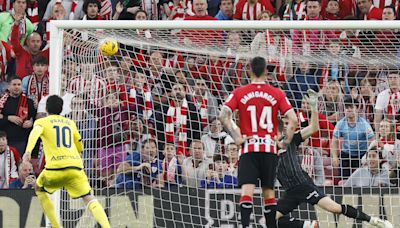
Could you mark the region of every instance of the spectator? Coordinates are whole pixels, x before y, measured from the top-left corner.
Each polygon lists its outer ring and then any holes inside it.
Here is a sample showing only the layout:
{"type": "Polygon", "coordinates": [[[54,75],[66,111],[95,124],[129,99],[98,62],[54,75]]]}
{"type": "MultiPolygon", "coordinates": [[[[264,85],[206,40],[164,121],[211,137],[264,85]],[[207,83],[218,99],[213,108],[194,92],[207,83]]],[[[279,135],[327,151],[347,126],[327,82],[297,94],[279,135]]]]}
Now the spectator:
{"type": "Polygon", "coordinates": [[[4,131],[0,131],[0,189],[8,189],[11,183],[18,178],[17,168],[20,160],[20,156],[18,152],[15,148],[8,146],[7,137],[6,133],[4,131]]]}
{"type": "Polygon", "coordinates": [[[83,5],[83,9],[84,15],[82,19],[83,20],[102,20],[102,18],[100,14],[101,5],[99,1],[97,0],[85,0],[83,5]]]}
{"type": "Polygon", "coordinates": [[[295,108],[298,109],[301,107],[302,97],[303,99],[303,93],[304,95],[309,88],[315,91],[319,91],[319,87],[317,78],[314,72],[310,69],[309,62],[305,60],[303,60],[299,63],[299,67],[295,70],[295,74],[292,78],[288,80],[287,85],[287,89],[285,89],[287,97],[295,108]]]}
{"type": "Polygon", "coordinates": [[[306,16],[306,1],[300,0],[285,0],[285,3],[278,9],[280,17],[284,20],[303,20],[306,16]]]}
{"type": "Polygon", "coordinates": [[[400,77],[398,70],[389,72],[387,77],[389,85],[389,88],[383,91],[378,94],[375,106],[375,115],[374,119],[375,129],[378,130],[378,126],[380,122],[383,118],[385,116],[389,119],[393,121],[395,120],[400,121],[400,77]]]}
{"type": "Polygon", "coordinates": [[[13,147],[15,147],[21,156],[25,151],[26,146],[29,134],[32,128],[34,119],[36,114],[36,110],[34,104],[32,100],[26,97],[26,95],[22,93],[22,83],[19,77],[14,76],[10,78],[9,85],[7,93],[3,95],[0,99],[0,129],[2,129],[7,133],[8,139],[8,144],[13,147]]]}
{"type": "Polygon", "coordinates": [[[164,145],[164,151],[163,153],[165,157],[163,161],[163,166],[162,181],[163,185],[168,187],[177,186],[185,183],[187,181],[183,178],[186,178],[187,174],[186,173],[185,166],[183,166],[184,159],[184,155],[182,154],[177,156],[176,153],[175,145],[173,144],[168,144],[168,143],[164,145]]]}
{"type": "Polygon", "coordinates": [[[201,142],[202,140],[203,145],[205,145],[205,154],[207,158],[212,159],[215,154],[222,154],[226,151],[225,150],[224,148],[229,144],[227,143],[233,142],[233,139],[227,133],[223,131],[221,123],[217,118],[218,117],[212,117],[210,121],[210,123],[209,132],[201,137],[201,142]]]}
{"type": "Polygon", "coordinates": [[[234,142],[230,142],[225,148],[225,155],[228,156],[229,162],[228,172],[229,172],[231,176],[237,177],[238,171],[239,151],[239,148],[234,142]]]}
{"type": "Polygon", "coordinates": [[[151,186],[155,187],[160,185],[160,180],[162,172],[162,163],[157,157],[157,147],[155,139],[148,139],[143,142],[141,150],[132,152],[126,159],[126,160],[119,165],[117,172],[116,185],[117,188],[140,188],[144,185],[145,186],[151,186]]]}
{"type": "Polygon", "coordinates": [[[119,70],[119,64],[116,62],[110,62],[106,63],[106,72],[107,90],[107,94],[116,94],[116,95],[119,99],[119,101],[123,104],[121,105],[127,106],[128,104],[128,96],[126,87],[123,76],[120,75],[119,70]]]}
{"type": "Polygon", "coordinates": [[[220,2],[219,9],[218,13],[214,16],[219,20],[232,20],[233,14],[233,0],[221,0],[220,2]]]}
{"type": "MultiPolygon", "coordinates": [[[[400,156],[400,140],[396,139],[395,132],[395,125],[387,120],[385,119],[380,122],[379,131],[377,135],[378,141],[373,141],[370,146],[377,144],[376,146],[381,150],[382,156],[381,166],[385,169],[389,171],[389,172],[397,168],[397,157],[400,156]]],[[[362,160],[363,167],[367,163],[365,154],[362,160]]]]}
{"type": "MultiPolygon", "coordinates": [[[[388,5],[384,7],[382,13],[382,20],[395,20],[397,19],[396,14],[396,10],[394,6],[392,5],[388,5]]],[[[386,2],[383,0],[381,0],[381,2],[386,2]]]]}
{"type": "Polygon", "coordinates": [[[328,3],[325,10],[323,17],[326,20],[340,20],[340,8],[339,1],[337,0],[328,0],[328,3]]]}
{"type": "Polygon", "coordinates": [[[38,30],[36,30],[42,34],[44,33],[44,27],[46,34],[45,32],[44,40],[48,42],[46,43],[49,44],[50,40],[50,23],[48,23],[52,20],[64,20],[66,14],[63,6],[60,1],[59,3],[57,3],[53,6],[52,11],[50,18],[46,21],[42,22],[39,26],[38,30]]]}
{"type": "Polygon", "coordinates": [[[328,50],[326,57],[328,59],[327,63],[323,69],[322,76],[320,80],[320,87],[322,88],[328,81],[335,80],[339,82],[341,86],[341,90],[346,94],[350,93],[348,78],[349,68],[345,61],[342,60],[344,56],[341,55],[341,48],[340,41],[336,39],[329,39],[328,50]]]}
{"type": "Polygon", "coordinates": [[[11,43],[16,56],[16,75],[22,78],[33,73],[32,60],[35,56],[41,55],[49,59],[49,49],[41,50],[42,44],[42,38],[39,33],[35,32],[31,33],[27,38],[26,43],[27,45],[25,49],[19,42],[20,32],[21,19],[16,19],[12,27],[11,38],[11,43]]]}
{"type": "Polygon", "coordinates": [[[177,153],[178,155],[182,153],[188,156],[187,145],[190,145],[192,140],[196,139],[200,139],[201,127],[199,114],[198,113],[196,107],[187,96],[182,84],[175,84],[172,88],[171,99],[167,104],[163,104],[160,111],[156,112],[156,124],[158,141],[161,142],[175,143],[177,146],[177,153]]]}
{"type": "Polygon", "coordinates": [[[361,13],[361,15],[364,20],[382,20],[382,9],[378,8],[374,6],[372,0],[357,0],[358,7],[361,13]]]}
{"type": "Polygon", "coordinates": [[[345,117],[339,121],[335,127],[331,144],[331,155],[333,159],[333,167],[339,167],[339,155],[340,157],[341,177],[346,178],[350,176],[354,169],[359,168],[362,156],[367,152],[368,145],[374,139],[374,133],[369,123],[364,119],[358,116],[358,102],[350,97],[346,97],[344,101],[345,105],[345,117]],[[341,147],[339,141],[343,141],[342,145],[341,147]]]}
{"type": "Polygon", "coordinates": [[[7,76],[16,74],[15,73],[15,69],[12,65],[14,62],[15,54],[11,45],[4,41],[0,41],[0,94],[5,92],[1,90],[6,86],[7,82],[7,76]],[[11,65],[10,66],[10,67],[7,66],[11,65]]]}
{"type": "Polygon", "coordinates": [[[257,20],[258,16],[264,11],[267,10],[273,14],[275,13],[275,9],[274,8],[269,0],[239,0],[236,5],[233,18],[236,20],[257,20]]]}
{"type": "Polygon", "coordinates": [[[228,158],[224,155],[220,154],[217,154],[213,156],[213,161],[214,163],[209,165],[209,168],[207,172],[207,176],[205,179],[201,180],[200,187],[203,188],[222,188],[226,189],[233,188],[237,187],[238,181],[237,183],[237,178],[231,175],[227,174],[229,162],[228,158]]]}
{"type": "Polygon", "coordinates": [[[67,20],[77,20],[83,17],[84,14],[82,8],[83,8],[84,0],[51,0],[47,5],[47,7],[44,15],[43,18],[44,21],[49,19],[51,16],[52,10],[55,4],[60,3],[62,4],[65,10],[65,15],[64,19],[67,20]]]}
{"type": "Polygon", "coordinates": [[[127,106],[123,106],[115,94],[108,94],[106,98],[106,102],[104,106],[97,107],[97,117],[99,121],[98,144],[99,151],[98,152],[99,163],[97,168],[99,169],[101,176],[108,179],[115,171],[119,164],[125,160],[127,154],[126,145],[128,137],[129,122],[127,106]]]}
{"type": "Polygon", "coordinates": [[[341,91],[340,85],[338,81],[331,80],[333,81],[328,81],[321,91],[322,96],[319,97],[319,102],[318,106],[319,112],[321,112],[325,117],[326,115],[327,120],[335,125],[337,121],[338,121],[343,118],[344,114],[344,110],[343,95],[341,91]]]}
{"type": "Polygon", "coordinates": [[[96,66],[94,59],[86,60],[88,59],[82,59],[79,66],[81,74],[69,80],[68,91],[69,92],[77,95],[82,94],[86,96],[84,98],[89,100],[91,104],[99,107],[104,104],[104,98],[107,93],[106,81],[102,78],[94,74],[96,66]]]}
{"type": "Polygon", "coordinates": [[[130,119],[130,131],[129,144],[126,146],[128,147],[127,151],[139,151],[142,146],[142,142],[150,138],[152,138],[152,135],[148,134],[149,130],[148,131],[148,126],[143,122],[145,122],[141,116],[132,115],[130,119]]]}
{"type": "Polygon", "coordinates": [[[18,179],[14,180],[10,185],[9,188],[12,189],[33,189],[36,183],[36,176],[35,176],[32,164],[28,162],[23,162],[19,165],[18,172],[18,179]]]}
{"type": "Polygon", "coordinates": [[[206,178],[207,170],[209,169],[209,165],[212,164],[212,161],[206,158],[204,152],[204,147],[203,143],[199,140],[193,140],[191,144],[190,145],[190,157],[188,157],[184,160],[183,165],[184,166],[185,166],[187,177],[186,176],[187,183],[186,181],[187,186],[196,188],[201,186],[200,185],[200,181],[206,178]]]}
{"type": "MultiPolygon", "coordinates": [[[[293,47],[295,48],[294,52],[298,53],[302,53],[304,55],[309,55],[313,52],[318,52],[326,45],[325,42],[336,36],[333,31],[327,31],[317,30],[311,31],[299,30],[295,30],[293,34],[293,47]]],[[[323,20],[322,16],[320,15],[321,11],[321,6],[319,0],[309,0],[306,4],[306,10],[307,14],[304,20],[323,20]]]]}
{"type": "Polygon", "coordinates": [[[372,145],[368,150],[367,157],[367,163],[368,163],[367,167],[358,168],[349,178],[344,184],[345,187],[390,187],[389,176],[389,172],[385,169],[381,169],[381,162],[382,156],[381,151],[376,145],[372,145]]]}
{"type": "Polygon", "coordinates": [[[223,86],[223,91],[222,91],[225,96],[230,95],[233,90],[242,85],[246,85],[246,84],[250,83],[250,67],[247,59],[246,58],[241,56],[237,56],[236,60],[231,62],[228,67],[226,71],[226,75],[225,73],[222,80],[223,86]]]}
{"type": "Polygon", "coordinates": [[[205,80],[200,78],[199,78],[195,80],[194,93],[192,97],[193,98],[193,102],[197,108],[197,109],[200,114],[203,129],[204,128],[208,126],[208,120],[211,119],[216,118],[218,115],[218,101],[209,91],[205,80]]]}
{"type": "Polygon", "coordinates": [[[152,95],[149,86],[147,82],[146,76],[140,68],[135,72],[133,83],[129,89],[129,97],[128,99],[130,108],[138,115],[142,116],[144,121],[148,122],[153,114],[153,106],[152,95]]]}
{"type": "Polygon", "coordinates": [[[0,13],[0,40],[8,42],[13,26],[16,26],[19,33],[16,39],[20,45],[24,44],[26,39],[31,35],[34,30],[34,27],[32,23],[26,16],[27,0],[16,0],[13,2],[13,6],[10,12],[4,12],[0,13]],[[17,22],[19,23],[14,23],[17,22]]]}
{"type": "MultiPolygon", "coordinates": [[[[238,51],[239,49],[240,51],[241,44],[242,42],[241,33],[236,31],[229,31],[227,35],[226,43],[227,49],[227,53],[228,57],[235,57],[238,51]]],[[[226,61],[225,66],[226,67],[231,63],[228,61],[226,61]]]]}
{"type": "Polygon", "coordinates": [[[193,0],[194,12],[195,15],[185,17],[185,20],[217,20],[215,17],[211,16],[208,15],[208,10],[207,12],[208,5],[207,0],[193,0]]]}
{"type": "Polygon", "coordinates": [[[33,69],[33,74],[28,76],[24,77],[22,81],[22,86],[24,94],[34,102],[35,108],[38,108],[38,105],[41,99],[49,94],[49,89],[48,66],[48,59],[40,55],[35,57],[32,61],[33,69]]]}
{"type": "MultiPolygon", "coordinates": [[[[374,121],[374,112],[375,100],[376,98],[371,85],[367,78],[360,81],[360,86],[355,88],[357,91],[357,96],[352,97],[355,99],[359,102],[359,106],[358,109],[360,110],[359,113],[360,117],[366,119],[369,123],[373,123],[374,121]]],[[[355,89],[353,88],[352,92],[355,89]]]]}

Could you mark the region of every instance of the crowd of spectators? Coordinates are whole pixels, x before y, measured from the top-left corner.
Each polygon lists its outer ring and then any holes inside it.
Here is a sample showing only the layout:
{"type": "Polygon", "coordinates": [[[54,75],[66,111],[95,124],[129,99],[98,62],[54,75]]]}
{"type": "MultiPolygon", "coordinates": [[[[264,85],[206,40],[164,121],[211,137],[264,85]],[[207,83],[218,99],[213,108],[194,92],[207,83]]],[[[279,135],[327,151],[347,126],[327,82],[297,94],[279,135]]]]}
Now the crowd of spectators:
{"type": "MultiPolygon", "coordinates": [[[[239,148],[224,130],[218,118],[219,107],[234,89],[249,82],[249,58],[236,54],[242,52],[271,57],[267,70],[270,84],[283,89],[298,114],[300,128],[308,125],[310,110],[303,96],[309,88],[319,92],[319,131],[299,148],[299,162],[319,186],[336,185],[367,187],[372,186],[398,186],[400,158],[400,76],[396,64],[385,67],[379,64],[352,64],[352,60],[361,59],[366,54],[376,53],[396,59],[400,37],[398,31],[360,31],[294,30],[289,33],[265,30],[259,31],[213,33],[216,43],[220,42],[226,53],[220,56],[188,53],[151,47],[121,45],[119,53],[112,58],[104,58],[90,52],[90,57],[84,55],[84,44],[88,39],[86,32],[65,34],[61,92],[65,103],[63,114],[76,121],[85,142],[83,156],[89,177],[94,186],[128,188],[185,186],[203,188],[233,188],[237,186],[237,168],[239,148]],[[275,57],[289,55],[305,57],[295,61],[275,57]],[[309,56],[324,57],[325,61],[313,61],[309,56]]],[[[398,1],[382,0],[208,0],[163,0],[159,1],[105,0],[3,0],[0,5],[0,152],[0,188],[31,188],[45,163],[41,142],[36,145],[36,158],[32,164],[21,163],[28,136],[35,120],[45,115],[44,105],[49,92],[49,43],[48,22],[52,20],[355,20],[396,20],[399,15],[398,1]]],[[[205,41],[201,37],[193,36],[182,30],[184,45],[205,41]]],[[[151,40],[158,37],[155,31],[137,30],[135,36],[151,40]]],[[[210,39],[210,34],[205,32],[204,37],[210,39]]]]}

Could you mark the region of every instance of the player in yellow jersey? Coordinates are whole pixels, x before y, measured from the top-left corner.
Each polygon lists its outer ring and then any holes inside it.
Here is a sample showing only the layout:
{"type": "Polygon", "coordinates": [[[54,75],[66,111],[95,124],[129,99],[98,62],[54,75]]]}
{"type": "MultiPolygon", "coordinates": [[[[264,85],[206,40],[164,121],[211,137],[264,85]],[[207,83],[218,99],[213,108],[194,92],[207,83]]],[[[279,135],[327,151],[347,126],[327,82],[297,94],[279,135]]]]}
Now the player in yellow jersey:
{"type": "Polygon", "coordinates": [[[30,161],[31,157],[31,153],[39,137],[42,139],[46,161],[45,168],[39,176],[35,186],[35,190],[44,211],[50,221],[53,228],[60,227],[55,214],[54,206],[48,194],[50,194],[63,187],[66,189],[71,198],[82,198],[85,203],[96,220],[103,228],[109,228],[110,226],[108,219],[101,205],[91,193],[91,189],[86,175],[83,170],[83,162],[81,156],[83,149],[82,139],[73,120],[60,116],[63,105],[63,99],[56,95],[53,95],[47,98],[46,107],[49,116],[35,121],[33,129],[30,134],[25,154],[23,156],[23,161],[30,161]]]}

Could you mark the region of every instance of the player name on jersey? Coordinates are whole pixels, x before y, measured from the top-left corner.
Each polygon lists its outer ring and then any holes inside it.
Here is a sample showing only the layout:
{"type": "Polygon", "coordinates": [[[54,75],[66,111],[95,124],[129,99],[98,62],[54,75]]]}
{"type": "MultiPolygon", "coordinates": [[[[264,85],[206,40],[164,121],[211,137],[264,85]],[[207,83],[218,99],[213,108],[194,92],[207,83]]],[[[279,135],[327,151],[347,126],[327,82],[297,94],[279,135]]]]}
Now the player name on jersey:
{"type": "Polygon", "coordinates": [[[241,103],[245,105],[250,99],[257,98],[262,98],[270,102],[272,104],[270,105],[275,105],[277,102],[277,100],[271,95],[265,92],[261,91],[256,91],[254,92],[250,92],[243,96],[243,97],[240,101],[241,103]]]}

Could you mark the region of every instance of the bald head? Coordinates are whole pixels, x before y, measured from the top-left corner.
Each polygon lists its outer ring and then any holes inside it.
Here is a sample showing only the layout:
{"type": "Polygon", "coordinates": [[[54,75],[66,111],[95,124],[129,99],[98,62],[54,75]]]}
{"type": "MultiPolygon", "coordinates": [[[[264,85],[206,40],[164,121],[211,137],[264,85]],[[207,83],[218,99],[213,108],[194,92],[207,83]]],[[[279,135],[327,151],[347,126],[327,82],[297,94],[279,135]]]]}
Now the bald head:
{"type": "Polygon", "coordinates": [[[42,39],[38,32],[33,32],[27,39],[27,45],[29,52],[33,55],[37,55],[40,51],[40,49],[42,45],[42,39]]]}

